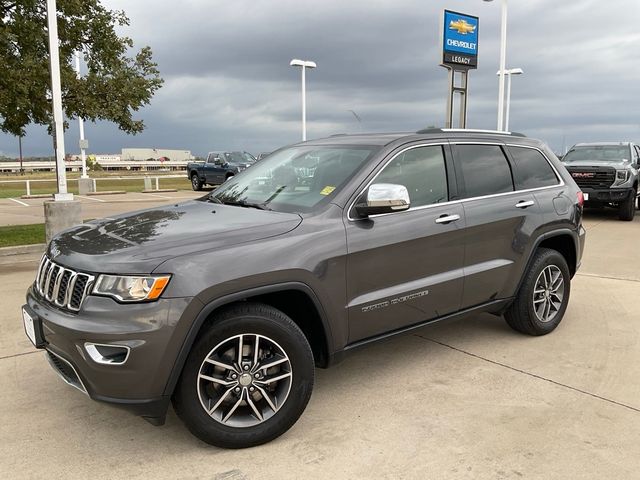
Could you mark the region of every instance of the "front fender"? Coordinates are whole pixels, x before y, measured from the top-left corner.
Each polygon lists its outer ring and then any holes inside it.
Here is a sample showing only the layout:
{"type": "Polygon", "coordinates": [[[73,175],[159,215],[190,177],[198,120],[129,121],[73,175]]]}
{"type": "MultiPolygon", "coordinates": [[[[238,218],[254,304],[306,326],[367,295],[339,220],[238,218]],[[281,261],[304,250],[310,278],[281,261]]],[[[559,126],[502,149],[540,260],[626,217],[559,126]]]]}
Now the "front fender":
{"type": "Polygon", "coordinates": [[[225,295],[204,303],[194,298],[195,303],[202,306],[199,312],[192,321],[176,359],[165,388],[164,395],[172,395],[187,358],[202,326],[214,311],[226,305],[252,297],[289,290],[298,290],[309,296],[314,304],[322,323],[325,333],[327,352],[331,355],[334,351],[334,342],[329,321],[322,305],[312,288],[302,282],[287,282],[248,289],[225,295]]]}

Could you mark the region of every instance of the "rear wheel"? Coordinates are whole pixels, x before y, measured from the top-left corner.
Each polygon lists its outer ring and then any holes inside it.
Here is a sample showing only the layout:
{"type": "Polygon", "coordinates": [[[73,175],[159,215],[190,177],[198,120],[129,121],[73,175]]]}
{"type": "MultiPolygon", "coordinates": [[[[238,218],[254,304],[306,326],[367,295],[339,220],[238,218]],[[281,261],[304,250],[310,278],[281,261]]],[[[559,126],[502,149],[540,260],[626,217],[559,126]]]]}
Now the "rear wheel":
{"type": "Polygon", "coordinates": [[[638,194],[634,188],[625,201],[620,204],[618,216],[620,220],[626,221],[630,221],[634,220],[635,212],[636,194],[638,194]]]}
{"type": "Polygon", "coordinates": [[[280,311],[268,306],[254,303],[237,306],[222,312],[200,336],[187,359],[173,399],[176,412],[192,433],[205,442],[224,448],[245,448],[265,443],[283,434],[296,422],[308,403],[314,382],[314,364],[312,352],[305,336],[296,324],[280,311]]]}
{"type": "Polygon", "coordinates": [[[531,335],[543,335],[551,332],[558,326],[563,317],[567,307],[570,293],[570,272],[565,258],[558,252],[551,249],[539,248],[536,253],[529,269],[524,278],[515,300],[505,314],[506,322],[516,331],[531,335]]]}
{"type": "Polygon", "coordinates": [[[192,174],[191,179],[192,188],[194,191],[198,191],[202,190],[203,185],[200,179],[196,173],[192,174]]]}

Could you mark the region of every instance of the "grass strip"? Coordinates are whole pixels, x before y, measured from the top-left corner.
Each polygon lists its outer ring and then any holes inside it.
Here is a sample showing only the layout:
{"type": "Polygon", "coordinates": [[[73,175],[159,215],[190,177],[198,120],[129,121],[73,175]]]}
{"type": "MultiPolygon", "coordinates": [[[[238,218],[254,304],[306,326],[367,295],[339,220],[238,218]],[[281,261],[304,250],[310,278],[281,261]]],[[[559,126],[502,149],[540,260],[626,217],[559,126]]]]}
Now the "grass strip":
{"type": "Polygon", "coordinates": [[[0,247],[5,247],[23,245],[28,245],[41,243],[45,243],[45,224],[27,224],[29,225],[0,226],[0,247]]]}

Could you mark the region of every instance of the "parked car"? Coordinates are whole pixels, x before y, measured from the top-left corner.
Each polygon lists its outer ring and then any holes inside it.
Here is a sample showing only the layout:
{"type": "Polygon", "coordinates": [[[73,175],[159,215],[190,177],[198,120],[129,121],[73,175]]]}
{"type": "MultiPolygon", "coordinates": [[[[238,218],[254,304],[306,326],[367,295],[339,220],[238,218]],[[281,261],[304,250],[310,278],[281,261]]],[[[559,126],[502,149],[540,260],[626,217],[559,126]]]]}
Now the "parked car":
{"type": "Polygon", "coordinates": [[[562,320],[569,301],[571,279],[580,265],[585,239],[582,223],[582,191],[543,142],[511,134],[431,129],[412,134],[382,134],[332,137],[286,147],[237,175],[202,199],[138,211],[84,224],[57,235],[49,244],[23,308],[25,331],[36,347],[45,349],[48,361],[66,382],[92,398],[128,408],[156,425],[163,423],[170,402],[192,433],[207,443],[239,449],[268,442],[289,429],[304,411],[313,389],[315,367],[327,368],[358,347],[439,321],[475,316],[482,312],[503,315],[512,329],[532,336],[551,333],[562,320]]]}
{"type": "Polygon", "coordinates": [[[581,143],[574,146],[569,150],[562,160],[570,174],[584,193],[585,206],[592,207],[601,207],[610,206],[618,209],[618,215],[621,220],[630,221],[634,219],[638,188],[640,161],[640,146],[630,142],[618,143],[600,143],[581,143]]]}
{"type": "Polygon", "coordinates": [[[191,181],[192,188],[196,191],[202,190],[203,186],[208,185],[220,185],[231,177],[249,167],[257,160],[248,152],[237,151],[227,152],[219,151],[217,152],[210,152],[204,162],[192,162],[188,164],[186,169],[188,177],[191,181]]]}

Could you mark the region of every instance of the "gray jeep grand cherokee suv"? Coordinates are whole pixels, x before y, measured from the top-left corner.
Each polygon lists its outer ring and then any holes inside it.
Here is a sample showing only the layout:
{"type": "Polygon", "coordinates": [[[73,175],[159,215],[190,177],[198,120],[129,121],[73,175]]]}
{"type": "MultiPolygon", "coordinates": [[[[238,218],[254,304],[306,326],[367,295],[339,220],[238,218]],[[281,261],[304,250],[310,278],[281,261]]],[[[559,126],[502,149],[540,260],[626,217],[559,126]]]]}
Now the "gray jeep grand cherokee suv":
{"type": "Polygon", "coordinates": [[[63,232],[51,241],[27,296],[23,317],[27,334],[65,381],[92,398],[129,408],[155,424],[162,424],[171,400],[179,416],[196,436],[214,445],[236,448],[265,443],[291,428],[306,407],[314,382],[314,366],[327,367],[358,346],[434,322],[487,312],[504,316],[513,329],[531,335],[543,335],[557,328],[569,301],[570,283],[583,253],[582,193],[552,152],[540,141],[508,134],[431,129],[412,134],[338,136],[299,144],[279,150],[199,200],[139,211],[85,224],[63,232]]]}

